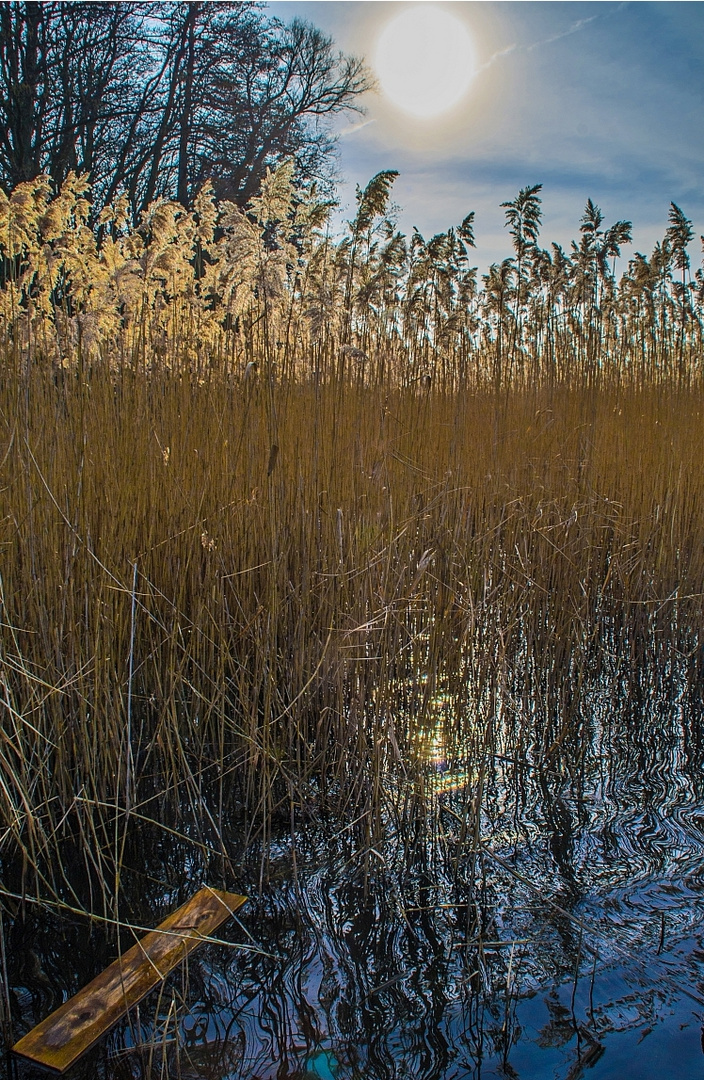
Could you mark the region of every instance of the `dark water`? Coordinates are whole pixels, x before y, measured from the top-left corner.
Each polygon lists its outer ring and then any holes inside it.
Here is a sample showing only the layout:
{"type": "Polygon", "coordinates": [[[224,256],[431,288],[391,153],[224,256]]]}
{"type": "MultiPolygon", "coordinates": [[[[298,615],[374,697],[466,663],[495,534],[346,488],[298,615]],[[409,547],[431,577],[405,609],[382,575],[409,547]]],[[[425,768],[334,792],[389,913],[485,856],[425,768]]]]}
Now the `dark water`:
{"type": "MultiPolygon", "coordinates": [[[[401,788],[389,800],[381,837],[365,834],[365,821],[336,820],[282,834],[266,848],[240,852],[227,873],[175,838],[138,830],[130,840],[123,883],[125,914],[152,926],[204,880],[250,894],[249,904],[221,933],[232,945],[207,945],[69,1074],[71,1078],[149,1076],[307,1080],[505,1078],[704,1078],[704,726],[698,694],[675,676],[646,691],[639,682],[584,691],[568,731],[551,731],[549,753],[537,752],[548,717],[526,713],[521,694],[507,695],[486,744],[486,770],[462,755],[462,740],[447,744],[454,720],[451,701],[435,699],[436,732],[428,736],[424,811],[393,812],[405,803],[401,788]],[[481,781],[482,811],[478,844],[463,826],[481,781]]],[[[115,957],[115,933],[77,918],[48,914],[28,904],[4,915],[14,1034],[17,1038],[115,957]]],[[[11,1075],[29,1078],[37,1073],[18,1063],[11,1075]]]]}

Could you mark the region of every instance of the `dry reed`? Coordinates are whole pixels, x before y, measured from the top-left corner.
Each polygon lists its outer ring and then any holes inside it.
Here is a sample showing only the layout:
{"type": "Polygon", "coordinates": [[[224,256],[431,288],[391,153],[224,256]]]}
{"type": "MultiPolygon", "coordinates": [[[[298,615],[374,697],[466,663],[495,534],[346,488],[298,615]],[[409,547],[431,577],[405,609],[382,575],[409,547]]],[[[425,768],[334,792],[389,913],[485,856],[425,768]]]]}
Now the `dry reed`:
{"type": "Polygon", "coordinates": [[[186,835],[213,859],[228,861],[224,822],[237,821],[242,844],[329,813],[359,821],[368,846],[379,840],[391,816],[435,831],[433,745],[464,763],[471,779],[459,812],[462,844],[476,841],[487,753],[496,749],[496,719],[513,712],[510,752],[538,763],[555,761],[580,742],[580,687],[607,675],[635,681],[645,664],[665,672],[674,654],[684,658],[690,682],[702,679],[700,633],[704,577],[704,431],[700,393],[554,391],[504,396],[395,389],[384,394],[352,384],[282,383],[266,377],[196,379],[94,366],[89,377],[56,377],[39,364],[20,372],[6,369],[0,388],[1,655],[0,852],[13,890],[80,906],[72,877],[55,854],[69,838],[89,879],[100,884],[93,909],[113,916],[127,825],[146,821],[186,835]]]}

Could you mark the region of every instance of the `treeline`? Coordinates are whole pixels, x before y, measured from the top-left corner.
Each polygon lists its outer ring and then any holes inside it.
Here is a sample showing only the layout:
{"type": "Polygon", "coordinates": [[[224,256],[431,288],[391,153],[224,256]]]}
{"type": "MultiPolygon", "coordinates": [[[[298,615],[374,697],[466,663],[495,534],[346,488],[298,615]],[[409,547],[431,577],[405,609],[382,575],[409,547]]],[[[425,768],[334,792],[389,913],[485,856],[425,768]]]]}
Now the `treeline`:
{"type": "Polygon", "coordinates": [[[91,177],[94,215],[124,192],[135,223],[155,198],[167,197],[188,207],[205,181],[211,181],[218,196],[243,205],[255,194],[266,168],[288,158],[295,162],[297,176],[329,183],[334,170],[333,141],[324,119],[355,105],[369,83],[361,60],[336,52],[330,39],[310,25],[295,20],[289,27],[267,17],[254,2],[209,3],[192,0],[186,3],[113,3],[11,2],[0,5],[0,186],[7,191],[46,172],[59,187],[71,172],[91,177]]]}
{"type": "Polygon", "coordinates": [[[256,371],[272,380],[350,381],[358,384],[501,390],[549,385],[693,385],[701,380],[704,315],[704,273],[691,267],[692,223],[673,202],[664,235],[649,258],[636,252],[618,280],[614,262],[631,238],[631,222],[606,224],[601,210],[589,199],[570,250],[540,246],[541,186],[526,187],[503,205],[514,253],[480,276],[469,258],[475,244],[473,212],[460,225],[426,240],[416,229],[409,238],[398,230],[389,209],[395,171],[380,172],[357,196],[356,214],[342,237],[331,236],[330,203],[321,198],[314,184],[303,185],[293,160],[274,170],[267,170],[258,192],[244,209],[204,187],[189,210],[175,201],[154,200],[134,226],[128,193],[104,207],[93,223],[88,181],[70,174],[56,194],[47,176],[17,186],[9,196],[0,195],[1,315],[6,357],[18,366],[30,359],[79,369],[100,359],[115,367],[167,368],[203,379],[216,372],[251,378],[256,371]]]}

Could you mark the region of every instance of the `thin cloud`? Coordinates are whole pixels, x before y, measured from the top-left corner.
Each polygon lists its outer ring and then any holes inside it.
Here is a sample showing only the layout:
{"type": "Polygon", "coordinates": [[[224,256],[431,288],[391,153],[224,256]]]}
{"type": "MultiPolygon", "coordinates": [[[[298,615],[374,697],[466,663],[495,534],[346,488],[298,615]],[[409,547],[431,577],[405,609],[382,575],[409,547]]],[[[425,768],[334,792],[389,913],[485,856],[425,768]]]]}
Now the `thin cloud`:
{"type": "Polygon", "coordinates": [[[546,38],[527,45],[521,45],[514,43],[492,54],[487,61],[477,69],[477,74],[484,71],[490,67],[497,61],[518,50],[528,52],[579,32],[586,26],[595,21],[617,12],[628,6],[627,0],[622,0],[609,10],[600,12],[590,17],[578,20],[565,30],[546,38]]]}
{"type": "Polygon", "coordinates": [[[349,126],[337,132],[337,137],[343,137],[353,134],[372,124],[376,123],[375,117],[370,119],[366,119],[355,124],[349,126]]]}
{"type": "Polygon", "coordinates": [[[512,44],[496,52],[483,64],[476,71],[477,74],[484,71],[494,64],[498,60],[515,51],[518,47],[517,43],[512,43],[512,44]]]}
{"type": "Polygon", "coordinates": [[[625,0],[621,0],[623,1],[607,11],[598,13],[590,17],[578,20],[574,23],[566,30],[539,41],[533,43],[525,47],[525,51],[532,51],[537,48],[551,43],[574,34],[578,32],[591,23],[597,20],[613,14],[626,6],[625,0]]]}
{"type": "Polygon", "coordinates": [[[551,43],[571,35],[578,32],[585,26],[602,17],[601,15],[595,15],[588,18],[579,20],[566,30],[539,41],[526,46],[526,51],[532,51],[537,48],[551,43]]]}

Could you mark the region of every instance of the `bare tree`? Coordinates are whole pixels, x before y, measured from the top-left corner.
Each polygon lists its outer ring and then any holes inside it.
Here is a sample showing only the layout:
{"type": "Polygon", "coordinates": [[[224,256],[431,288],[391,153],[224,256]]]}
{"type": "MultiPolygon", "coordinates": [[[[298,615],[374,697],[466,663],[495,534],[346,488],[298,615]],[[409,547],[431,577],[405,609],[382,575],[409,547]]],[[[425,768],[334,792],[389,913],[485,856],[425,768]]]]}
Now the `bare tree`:
{"type": "Polygon", "coordinates": [[[268,19],[249,2],[189,3],[6,3],[0,7],[0,185],[7,190],[46,171],[60,184],[69,171],[90,174],[96,211],[123,189],[127,192],[136,219],[156,196],[175,198],[188,207],[201,185],[211,180],[218,195],[245,205],[257,191],[267,168],[288,157],[294,161],[299,179],[332,179],[334,141],[326,120],[340,111],[358,108],[359,95],[371,85],[361,61],[336,51],[331,40],[312,26],[295,20],[290,27],[268,19]]]}
{"type": "Polygon", "coordinates": [[[207,62],[207,78],[200,80],[199,99],[193,111],[195,187],[207,179],[213,180],[216,192],[244,206],[252,197],[266,168],[282,158],[292,158],[300,175],[323,181],[329,178],[330,153],[334,145],[325,119],[346,110],[358,109],[358,98],[371,85],[361,61],[336,52],[332,41],[315,28],[296,19],[289,27],[276,22],[265,24],[256,12],[247,11],[245,15],[224,12],[216,21],[202,58],[207,62]]]}
{"type": "Polygon", "coordinates": [[[0,183],[7,190],[46,171],[59,185],[69,171],[89,173],[98,190],[107,183],[119,157],[116,152],[129,136],[131,116],[139,106],[139,88],[150,65],[144,27],[153,5],[108,4],[8,3],[0,7],[0,183]]]}

